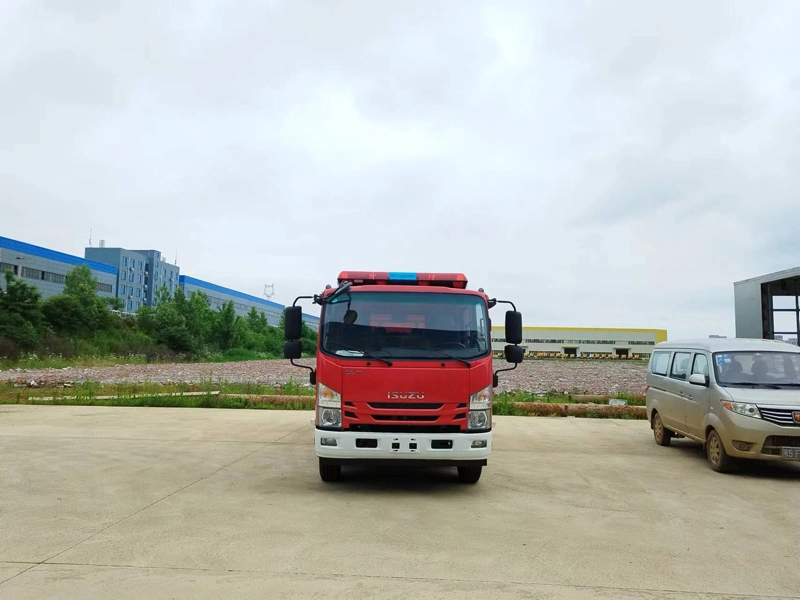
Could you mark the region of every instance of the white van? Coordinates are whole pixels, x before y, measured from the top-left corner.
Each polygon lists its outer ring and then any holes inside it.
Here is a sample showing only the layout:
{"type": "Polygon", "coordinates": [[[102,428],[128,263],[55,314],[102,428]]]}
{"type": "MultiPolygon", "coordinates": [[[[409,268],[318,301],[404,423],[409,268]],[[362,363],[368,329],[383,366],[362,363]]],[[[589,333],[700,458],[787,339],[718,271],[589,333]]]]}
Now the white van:
{"type": "Polygon", "coordinates": [[[783,342],[768,340],[710,338],[705,340],[658,343],[650,359],[647,377],[646,403],[647,413],[656,443],[667,447],[673,437],[686,437],[704,443],[709,463],[715,471],[724,472],[729,470],[734,458],[777,460],[800,460],[800,348],[783,342]]]}

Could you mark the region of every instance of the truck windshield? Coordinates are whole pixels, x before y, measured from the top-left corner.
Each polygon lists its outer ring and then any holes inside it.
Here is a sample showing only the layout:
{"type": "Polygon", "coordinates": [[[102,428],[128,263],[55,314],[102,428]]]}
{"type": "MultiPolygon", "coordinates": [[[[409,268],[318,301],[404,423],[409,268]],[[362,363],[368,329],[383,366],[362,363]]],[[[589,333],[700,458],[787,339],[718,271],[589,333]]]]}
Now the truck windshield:
{"type": "Polygon", "coordinates": [[[483,357],[490,352],[487,307],[482,297],[463,294],[414,292],[362,292],[355,291],[346,294],[325,305],[321,319],[323,351],[339,356],[354,357],[369,355],[386,358],[467,359],[483,357]]]}
{"type": "Polygon", "coordinates": [[[722,385],[783,386],[800,386],[800,353],[782,352],[723,352],[714,354],[714,366],[717,381],[722,385]]]}

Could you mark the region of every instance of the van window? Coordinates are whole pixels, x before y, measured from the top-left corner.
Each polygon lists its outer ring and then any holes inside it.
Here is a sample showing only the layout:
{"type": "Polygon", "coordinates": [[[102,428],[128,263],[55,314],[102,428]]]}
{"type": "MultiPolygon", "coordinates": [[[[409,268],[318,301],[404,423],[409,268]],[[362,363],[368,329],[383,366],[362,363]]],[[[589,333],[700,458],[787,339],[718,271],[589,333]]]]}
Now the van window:
{"type": "Polygon", "coordinates": [[[691,358],[691,353],[681,352],[676,352],[674,358],[672,368],[670,375],[671,378],[682,380],[686,380],[689,369],[691,358]]]}
{"type": "Polygon", "coordinates": [[[709,376],[709,370],[708,359],[705,354],[695,354],[694,365],[693,363],[692,374],[701,374],[705,376],[709,376]]]}
{"type": "Polygon", "coordinates": [[[669,364],[670,352],[654,352],[651,361],[651,372],[654,374],[666,376],[668,370],[669,364]]]}

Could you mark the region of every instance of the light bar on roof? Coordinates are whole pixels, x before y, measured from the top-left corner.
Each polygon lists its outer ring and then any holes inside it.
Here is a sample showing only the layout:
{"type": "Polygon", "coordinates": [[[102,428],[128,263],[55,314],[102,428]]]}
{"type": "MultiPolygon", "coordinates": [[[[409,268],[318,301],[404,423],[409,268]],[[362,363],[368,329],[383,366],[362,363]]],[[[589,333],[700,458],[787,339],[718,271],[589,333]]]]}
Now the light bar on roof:
{"type": "Polygon", "coordinates": [[[354,286],[363,285],[410,285],[450,287],[460,289],[466,289],[468,279],[463,273],[430,273],[408,272],[377,272],[355,271],[342,271],[338,278],[338,283],[349,282],[354,286]]]}

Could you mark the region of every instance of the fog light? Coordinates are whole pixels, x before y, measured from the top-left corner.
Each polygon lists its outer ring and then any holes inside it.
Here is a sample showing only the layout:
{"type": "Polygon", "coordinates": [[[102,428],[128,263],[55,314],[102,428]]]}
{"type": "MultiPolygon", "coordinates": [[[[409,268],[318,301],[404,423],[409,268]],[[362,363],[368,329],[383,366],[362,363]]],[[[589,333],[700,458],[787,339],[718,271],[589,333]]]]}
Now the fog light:
{"type": "Polygon", "coordinates": [[[320,442],[322,446],[337,446],[337,440],[334,438],[320,438],[320,442]]]}
{"type": "Polygon", "coordinates": [[[486,448],[487,446],[487,440],[473,440],[471,446],[473,448],[486,448]]]}
{"type": "Polygon", "coordinates": [[[733,441],[733,445],[736,450],[745,452],[749,451],[753,444],[741,441],[733,441]]]}

